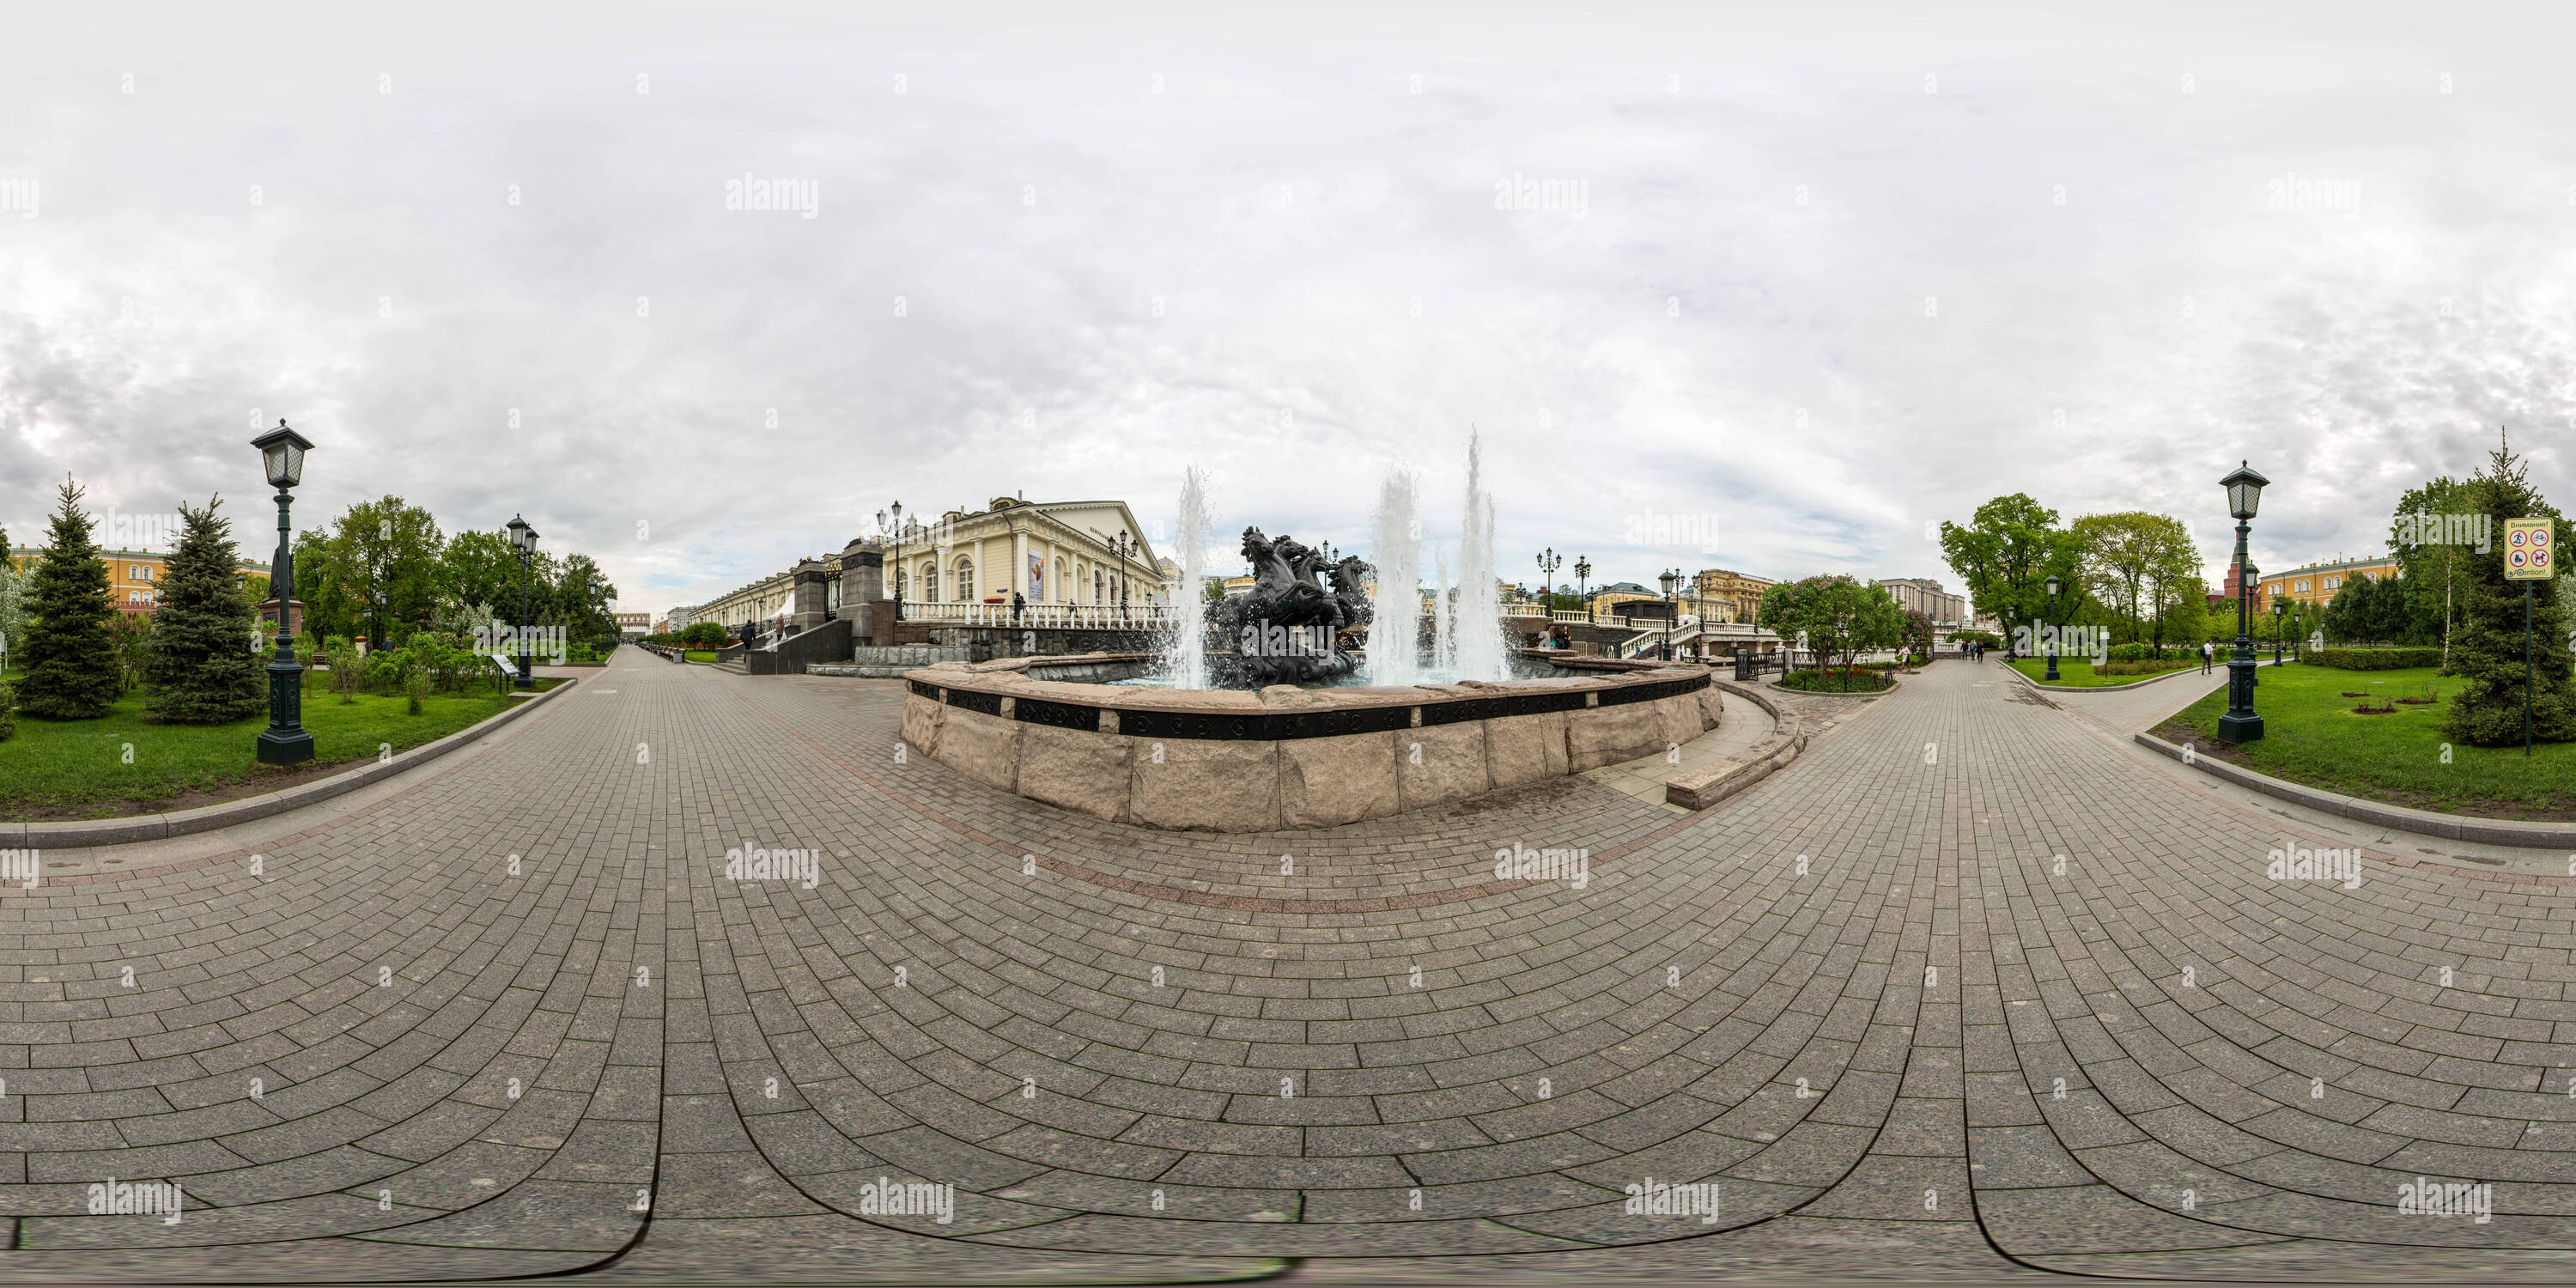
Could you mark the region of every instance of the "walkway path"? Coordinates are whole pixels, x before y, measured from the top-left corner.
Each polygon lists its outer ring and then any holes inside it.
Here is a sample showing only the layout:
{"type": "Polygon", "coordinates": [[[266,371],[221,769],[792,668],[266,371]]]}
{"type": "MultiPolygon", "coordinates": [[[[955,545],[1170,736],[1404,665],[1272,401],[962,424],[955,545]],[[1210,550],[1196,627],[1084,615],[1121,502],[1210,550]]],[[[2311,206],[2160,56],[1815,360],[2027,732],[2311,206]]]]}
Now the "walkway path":
{"type": "Polygon", "coordinates": [[[2090,1274],[2218,1277],[2552,1275],[2576,1240],[2576,1035],[2570,882],[2364,855],[2359,887],[2265,878],[2286,824],[2143,765],[2115,726],[2037,700],[1990,669],[1941,662],[1828,728],[1797,763],[1714,810],[1686,816],[1587,778],[1326,832],[1234,837],[1147,832],[1065,814],[987,789],[897,745],[898,682],[746,677],[638,658],[597,674],[492,742],[346,812],[243,834],[261,858],[194,839],[119,849],[115,868],[0,893],[0,1167],[13,1273],[436,1279],[590,1269],[602,1280],[742,1276],[985,1282],[1192,1280],[1278,1270],[1316,1281],[1889,1271],[1974,1279],[2090,1274]],[[2493,1183],[2493,1218],[2398,1215],[2399,1187],[2418,1178],[2493,1183]],[[185,1219],[85,1215],[88,1184],[180,1180],[185,1219]],[[1588,851],[1588,882],[1495,882],[1492,853],[1519,845],[1588,851]],[[1624,1186],[1715,1181],[1718,1218],[1623,1212],[1624,1186]],[[728,879],[731,849],[817,852],[817,881],[728,879]],[[951,1217],[876,1208],[879,1180],[954,1185],[951,1217]]]}

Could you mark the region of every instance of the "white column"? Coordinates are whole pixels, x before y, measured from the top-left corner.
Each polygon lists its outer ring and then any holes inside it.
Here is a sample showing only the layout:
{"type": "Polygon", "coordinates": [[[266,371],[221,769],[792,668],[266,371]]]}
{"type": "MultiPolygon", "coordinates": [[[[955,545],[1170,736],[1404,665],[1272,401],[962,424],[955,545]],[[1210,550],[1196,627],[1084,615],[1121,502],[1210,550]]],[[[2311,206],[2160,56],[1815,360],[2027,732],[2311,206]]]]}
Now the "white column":
{"type": "Polygon", "coordinates": [[[1014,531],[1012,535],[1012,573],[1011,592],[1018,593],[1024,601],[1029,599],[1027,583],[1027,559],[1029,546],[1027,533],[1024,529],[1014,531]]]}

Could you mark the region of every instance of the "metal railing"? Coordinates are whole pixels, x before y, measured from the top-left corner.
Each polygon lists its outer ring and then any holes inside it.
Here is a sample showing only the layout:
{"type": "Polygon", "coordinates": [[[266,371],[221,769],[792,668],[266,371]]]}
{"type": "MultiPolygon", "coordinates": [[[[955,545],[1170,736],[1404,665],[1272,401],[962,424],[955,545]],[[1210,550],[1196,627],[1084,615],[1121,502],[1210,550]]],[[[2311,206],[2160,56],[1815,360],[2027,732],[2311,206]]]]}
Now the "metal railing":
{"type": "Polygon", "coordinates": [[[936,624],[1035,629],[1148,629],[1174,625],[1180,620],[1176,607],[1166,604],[1020,604],[977,602],[931,602],[907,600],[903,606],[904,620],[936,624]]]}

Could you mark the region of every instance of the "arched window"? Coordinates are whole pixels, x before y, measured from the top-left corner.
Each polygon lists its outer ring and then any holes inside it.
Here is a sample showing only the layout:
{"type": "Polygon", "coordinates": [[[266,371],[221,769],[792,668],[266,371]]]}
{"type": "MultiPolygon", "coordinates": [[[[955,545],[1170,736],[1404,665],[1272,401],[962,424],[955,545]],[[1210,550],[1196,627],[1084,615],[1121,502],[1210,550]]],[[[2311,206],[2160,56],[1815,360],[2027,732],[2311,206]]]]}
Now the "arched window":
{"type": "Polygon", "coordinates": [[[926,559],[920,566],[918,578],[918,599],[923,602],[938,602],[938,575],[936,563],[926,559]]]}
{"type": "Polygon", "coordinates": [[[973,564],[970,558],[960,555],[953,564],[953,576],[956,588],[955,595],[959,601],[972,602],[975,595],[975,576],[973,564]]]}
{"type": "Polygon", "coordinates": [[[1092,573],[1093,593],[1092,602],[1096,604],[1107,602],[1105,596],[1105,579],[1101,569],[1095,568],[1092,573]]]}
{"type": "Polygon", "coordinates": [[[1053,561],[1053,578],[1051,589],[1056,602],[1060,602],[1066,597],[1065,566],[1063,559],[1059,557],[1053,561]]]}

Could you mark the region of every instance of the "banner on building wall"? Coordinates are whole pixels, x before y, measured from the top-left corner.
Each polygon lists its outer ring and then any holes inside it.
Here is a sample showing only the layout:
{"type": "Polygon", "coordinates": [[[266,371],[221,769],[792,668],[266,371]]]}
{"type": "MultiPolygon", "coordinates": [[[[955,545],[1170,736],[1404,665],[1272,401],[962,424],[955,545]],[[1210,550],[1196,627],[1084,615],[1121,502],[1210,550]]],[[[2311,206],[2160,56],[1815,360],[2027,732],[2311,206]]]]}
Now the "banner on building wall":
{"type": "Polygon", "coordinates": [[[1032,553],[1028,558],[1028,580],[1029,586],[1027,598],[1031,602],[1045,602],[1043,562],[1042,557],[1032,553]]]}

